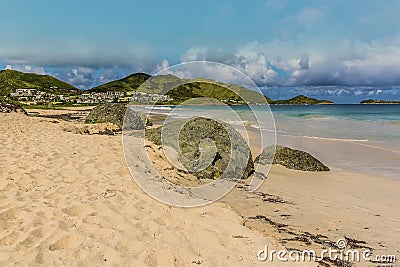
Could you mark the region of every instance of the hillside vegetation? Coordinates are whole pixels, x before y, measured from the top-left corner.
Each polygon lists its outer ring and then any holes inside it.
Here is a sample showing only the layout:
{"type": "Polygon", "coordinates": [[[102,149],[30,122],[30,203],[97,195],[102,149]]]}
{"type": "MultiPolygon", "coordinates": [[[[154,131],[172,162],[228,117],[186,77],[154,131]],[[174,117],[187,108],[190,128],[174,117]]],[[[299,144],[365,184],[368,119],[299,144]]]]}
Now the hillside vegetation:
{"type": "Polygon", "coordinates": [[[8,95],[15,91],[15,89],[23,88],[36,89],[47,92],[62,91],[61,89],[77,89],[72,85],[68,83],[59,80],[53,77],[46,75],[41,75],[30,73],[25,73],[13,70],[2,70],[0,73],[0,95],[8,95]],[[56,87],[58,89],[52,88],[49,87],[56,87]]]}
{"type": "Polygon", "coordinates": [[[97,92],[112,91],[120,91],[124,92],[133,91],[137,91],[139,87],[141,92],[156,94],[165,94],[173,98],[173,100],[163,104],[178,104],[193,98],[204,97],[212,98],[229,103],[244,103],[239,94],[245,98],[251,103],[263,103],[264,99],[268,101],[271,100],[258,93],[237,85],[232,85],[205,79],[181,79],[173,75],[163,75],[153,76],[152,79],[148,80],[151,76],[143,73],[136,73],[121,79],[104,84],[91,89],[91,91],[97,92]]]}
{"type": "Polygon", "coordinates": [[[109,82],[105,84],[90,89],[90,91],[95,92],[119,91],[123,92],[134,91],[148,79],[152,76],[149,75],[144,73],[136,73],[131,75],[130,75],[121,79],[109,82]]]}
{"type": "Polygon", "coordinates": [[[170,104],[178,104],[183,102],[192,98],[203,97],[213,98],[222,101],[226,102],[229,104],[239,104],[244,103],[244,99],[251,103],[265,103],[265,100],[269,101],[270,100],[261,94],[237,85],[226,84],[221,82],[217,82],[213,80],[201,79],[180,79],[172,75],[161,75],[153,77],[148,83],[146,83],[141,87],[141,91],[149,93],[153,93],[162,94],[166,91],[166,94],[174,99],[170,104]]]}

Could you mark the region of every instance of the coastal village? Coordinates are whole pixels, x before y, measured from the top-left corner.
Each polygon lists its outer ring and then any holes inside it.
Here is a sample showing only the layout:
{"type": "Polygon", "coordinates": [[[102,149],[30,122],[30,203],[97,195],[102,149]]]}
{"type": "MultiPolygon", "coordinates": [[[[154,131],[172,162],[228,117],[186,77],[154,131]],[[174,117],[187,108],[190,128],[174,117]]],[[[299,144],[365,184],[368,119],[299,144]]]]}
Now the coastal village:
{"type": "Polygon", "coordinates": [[[110,102],[119,103],[127,103],[133,101],[141,103],[162,102],[167,102],[173,100],[172,98],[166,95],[162,95],[142,92],[138,92],[130,91],[131,92],[113,91],[99,92],[81,91],[73,89],[60,89],[56,87],[52,87],[49,89],[66,92],[62,94],[47,92],[31,88],[23,88],[17,89],[10,95],[20,102],[29,105],[40,105],[52,103],[53,104],[89,104],[112,103],[110,102]]]}

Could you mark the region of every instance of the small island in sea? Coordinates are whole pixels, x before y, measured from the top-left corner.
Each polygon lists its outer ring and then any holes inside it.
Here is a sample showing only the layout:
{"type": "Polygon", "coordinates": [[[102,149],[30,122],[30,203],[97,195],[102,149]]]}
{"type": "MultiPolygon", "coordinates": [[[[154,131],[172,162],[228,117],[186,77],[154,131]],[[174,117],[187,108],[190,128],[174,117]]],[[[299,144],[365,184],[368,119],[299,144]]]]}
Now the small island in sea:
{"type": "Polygon", "coordinates": [[[359,103],[361,104],[400,104],[400,100],[383,100],[367,99],[369,100],[364,100],[359,103]]]}
{"type": "Polygon", "coordinates": [[[328,104],[334,104],[334,102],[327,100],[320,100],[313,98],[308,97],[303,95],[298,95],[298,96],[285,100],[272,100],[268,102],[269,104],[282,105],[309,105],[328,104]]]}

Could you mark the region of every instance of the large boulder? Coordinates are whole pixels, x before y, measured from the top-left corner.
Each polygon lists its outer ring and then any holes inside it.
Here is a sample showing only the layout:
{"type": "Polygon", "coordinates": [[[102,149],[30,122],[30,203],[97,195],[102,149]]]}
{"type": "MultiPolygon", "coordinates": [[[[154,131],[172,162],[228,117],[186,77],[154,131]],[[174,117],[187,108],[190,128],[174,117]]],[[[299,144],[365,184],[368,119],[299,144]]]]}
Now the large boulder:
{"type": "Polygon", "coordinates": [[[125,113],[128,112],[125,121],[125,129],[134,130],[140,130],[144,129],[146,125],[151,125],[151,123],[144,114],[139,112],[135,112],[130,109],[127,109],[127,106],[125,104],[117,103],[105,103],[97,106],[90,112],[85,121],[85,123],[111,123],[117,126],[122,129],[124,125],[124,121],[125,113]]]}
{"type": "Polygon", "coordinates": [[[27,115],[27,113],[20,105],[3,101],[1,101],[0,104],[0,113],[4,113],[19,112],[24,114],[27,115]]]}
{"type": "Polygon", "coordinates": [[[229,179],[247,179],[254,171],[254,164],[252,158],[250,149],[247,143],[239,133],[231,126],[225,123],[206,118],[198,117],[186,120],[179,120],[170,122],[160,127],[146,130],[146,138],[157,145],[165,147],[171,147],[180,152],[179,160],[185,168],[199,179],[216,179],[220,178],[229,179]]]}
{"type": "Polygon", "coordinates": [[[255,159],[255,163],[263,165],[271,164],[278,164],[282,165],[287,168],[292,169],[306,171],[329,171],[329,168],[322,163],[317,159],[308,153],[300,150],[291,149],[291,148],[278,145],[276,147],[272,146],[267,147],[263,149],[262,153],[255,159]]]}

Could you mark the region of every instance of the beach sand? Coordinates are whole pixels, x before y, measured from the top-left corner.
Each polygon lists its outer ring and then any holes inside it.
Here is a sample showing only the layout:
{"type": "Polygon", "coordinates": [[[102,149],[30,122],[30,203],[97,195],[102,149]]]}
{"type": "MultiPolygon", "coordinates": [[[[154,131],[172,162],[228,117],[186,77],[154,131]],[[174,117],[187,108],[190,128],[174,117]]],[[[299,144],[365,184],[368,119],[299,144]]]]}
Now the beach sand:
{"type": "MultiPolygon", "coordinates": [[[[0,189],[0,266],[25,265],[64,265],[110,266],[114,265],[135,266],[242,266],[266,264],[258,262],[256,253],[266,245],[270,248],[310,248],[321,249],[321,245],[311,238],[315,236],[334,242],[342,236],[365,242],[364,246],[374,248],[374,254],[399,254],[400,218],[399,198],[400,184],[398,180],[339,170],[322,173],[312,173],[288,170],[280,166],[274,166],[266,181],[256,193],[247,192],[243,184],[216,203],[198,208],[176,208],[158,202],[147,195],[135,183],[125,165],[120,134],[115,136],[78,134],[65,130],[76,127],[76,123],[53,118],[27,117],[21,114],[0,114],[0,189]],[[298,240],[302,234],[307,237],[298,240]],[[310,245],[306,240],[311,239],[310,245]]],[[[276,261],[267,265],[282,266],[282,262],[276,261]]],[[[301,262],[300,266],[309,265],[301,262]]]]}
{"type": "Polygon", "coordinates": [[[268,239],[242,225],[242,218],[234,212],[225,204],[218,203],[200,208],[192,209],[174,208],[152,199],[138,188],[125,165],[122,148],[121,136],[83,135],[63,131],[65,122],[52,119],[29,117],[18,114],[0,114],[0,158],[0,185],[1,189],[0,204],[0,266],[20,265],[29,266],[36,264],[74,266],[107,266],[111,265],[132,266],[194,266],[202,264],[207,266],[257,264],[256,252],[270,243],[268,239]]]}

